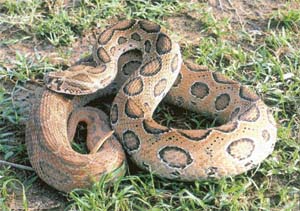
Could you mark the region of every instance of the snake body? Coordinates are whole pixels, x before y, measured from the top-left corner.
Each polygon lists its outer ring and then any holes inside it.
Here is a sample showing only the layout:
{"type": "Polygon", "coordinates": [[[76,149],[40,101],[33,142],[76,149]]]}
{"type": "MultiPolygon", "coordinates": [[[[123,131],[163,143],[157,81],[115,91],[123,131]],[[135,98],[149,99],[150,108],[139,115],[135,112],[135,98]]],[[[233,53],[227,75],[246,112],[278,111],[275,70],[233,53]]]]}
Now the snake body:
{"type": "Polygon", "coordinates": [[[161,177],[185,181],[191,181],[203,178],[240,174],[256,166],[272,152],[276,139],[276,124],[270,110],[256,94],[246,87],[219,73],[210,71],[200,66],[182,61],[179,45],[171,39],[160,25],[144,20],[126,20],[119,22],[103,31],[100,35],[94,47],[93,54],[94,65],[78,64],[63,72],[51,72],[45,78],[45,83],[48,88],[43,90],[37,98],[38,102],[34,104],[27,126],[26,137],[30,161],[40,177],[49,184],[62,191],[69,191],[76,187],[85,187],[105,173],[113,172],[115,177],[124,174],[125,156],[118,139],[128,155],[139,167],[149,170],[161,177]],[[191,130],[171,128],[159,124],[151,118],[157,106],[164,98],[167,102],[192,111],[210,114],[225,124],[220,126],[201,130],[191,130]],[[88,128],[87,146],[91,152],[102,137],[109,132],[110,128],[102,123],[108,119],[103,113],[91,108],[80,108],[95,97],[114,91],[118,90],[112,105],[110,115],[110,122],[115,135],[107,139],[97,152],[85,155],[76,152],[69,146],[78,121],[87,122],[88,128]],[[132,51],[138,51],[142,54],[135,57],[132,51]]]}

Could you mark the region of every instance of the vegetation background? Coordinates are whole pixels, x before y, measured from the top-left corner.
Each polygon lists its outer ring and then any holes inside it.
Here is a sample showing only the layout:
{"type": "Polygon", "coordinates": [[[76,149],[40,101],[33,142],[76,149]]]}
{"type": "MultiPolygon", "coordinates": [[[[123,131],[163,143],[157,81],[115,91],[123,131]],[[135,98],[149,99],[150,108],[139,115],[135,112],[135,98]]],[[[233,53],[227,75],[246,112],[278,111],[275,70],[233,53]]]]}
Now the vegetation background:
{"type": "MultiPolygon", "coordinates": [[[[134,1],[116,0],[58,0],[54,1],[26,0],[0,0],[0,210],[113,210],[117,211],[140,210],[176,210],[180,211],[199,210],[300,210],[300,83],[300,1],[258,0],[250,1],[244,0],[186,1],[172,0],[138,0],[134,1]],[[257,168],[242,175],[215,180],[205,180],[192,183],[183,183],[160,179],[148,173],[135,170],[120,180],[112,187],[107,187],[105,178],[88,190],[75,190],[69,194],[60,193],[42,182],[30,168],[24,140],[24,131],[29,109],[37,86],[42,86],[42,79],[45,72],[65,69],[81,58],[89,54],[96,36],[109,24],[125,18],[143,18],[159,23],[174,33],[181,45],[184,58],[218,71],[253,88],[274,111],[274,115],[278,124],[278,141],[272,154],[257,168]],[[8,166],[6,162],[20,164],[23,166],[8,166]]],[[[202,116],[185,111],[180,115],[176,115],[179,111],[162,103],[157,110],[155,118],[162,124],[189,128],[203,128],[212,126],[214,122],[205,121],[202,116]]],[[[78,139],[82,138],[82,133],[78,133],[78,139]]],[[[81,147],[79,143],[73,147],[81,147]]],[[[104,107],[110,106],[105,102],[104,107]]]]}

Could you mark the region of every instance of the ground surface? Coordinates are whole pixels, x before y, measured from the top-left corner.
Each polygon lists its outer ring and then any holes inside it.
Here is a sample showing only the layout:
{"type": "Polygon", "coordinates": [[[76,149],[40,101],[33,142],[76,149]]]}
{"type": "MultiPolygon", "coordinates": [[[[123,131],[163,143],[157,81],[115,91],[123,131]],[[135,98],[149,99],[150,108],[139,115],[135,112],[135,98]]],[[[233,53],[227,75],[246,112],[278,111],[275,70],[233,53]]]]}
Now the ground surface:
{"type": "MultiPolygon", "coordinates": [[[[217,0],[213,1],[132,1],[116,0],[54,1],[6,1],[0,0],[0,179],[0,209],[5,210],[139,210],[280,210],[300,210],[300,140],[300,5],[297,1],[290,2],[274,0],[248,1],[217,0]],[[236,177],[213,180],[198,181],[194,183],[183,183],[159,179],[145,172],[131,169],[131,175],[123,178],[110,189],[105,184],[105,180],[101,181],[89,190],[78,190],[68,194],[58,192],[45,184],[31,170],[24,170],[22,166],[16,168],[9,165],[4,165],[2,160],[30,167],[24,141],[24,132],[26,120],[35,89],[42,84],[43,74],[50,71],[65,69],[76,61],[89,53],[96,36],[107,25],[121,19],[139,17],[160,23],[173,32],[180,42],[185,59],[204,65],[252,87],[274,111],[274,115],[278,124],[278,141],[272,155],[256,169],[236,177]]],[[[178,110],[162,104],[157,111],[156,119],[163,124],[171,126],[199,128],[212,123],[205,122],[201,116],[185,112],[181,116],[177,115],[178,110]]],[[[104,107],[109,108],[107,103],[104,107]]]]}

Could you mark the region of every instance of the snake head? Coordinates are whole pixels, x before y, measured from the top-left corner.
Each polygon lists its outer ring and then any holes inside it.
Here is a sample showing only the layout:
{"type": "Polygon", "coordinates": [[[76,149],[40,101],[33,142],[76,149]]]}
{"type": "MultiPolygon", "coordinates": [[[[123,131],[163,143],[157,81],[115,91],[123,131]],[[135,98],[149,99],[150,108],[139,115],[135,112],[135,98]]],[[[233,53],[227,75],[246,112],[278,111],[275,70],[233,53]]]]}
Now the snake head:
{"type": "Polygon", "coordinates": [[[93,93],[100,89],[107,87],[114,79],[117,72],[116,70],[113,75],[110,71],[105,71],[107,66],[92,66],[84,65],[78,64],[80,65],[75,65],[64,71],[52,72],[45,75],[44,80],[46,87],[55,92],[74,95],[84,95],[93,93]]]}
{"type": "Polygon", "coordinates": [[[56,92],[61,92],[62,88],[62,86],[64,83],[64,78],[57,75],[58,73],[51,72],[47,74],[44,77],[44,82],[47,88],[48,88],[56,92]]]}
{"type": "Polygon", "coordinates": [[[64,71],[62,72],[51,72],[45,75],[44,78],[44,82],[47,88],[55,92],[60,93],[75,95],[83,95],[92,93],[96,91],[96,90],[90,88],[85,82],[78,80],[74,79],[68,75],[68,71],[64,71]]]}

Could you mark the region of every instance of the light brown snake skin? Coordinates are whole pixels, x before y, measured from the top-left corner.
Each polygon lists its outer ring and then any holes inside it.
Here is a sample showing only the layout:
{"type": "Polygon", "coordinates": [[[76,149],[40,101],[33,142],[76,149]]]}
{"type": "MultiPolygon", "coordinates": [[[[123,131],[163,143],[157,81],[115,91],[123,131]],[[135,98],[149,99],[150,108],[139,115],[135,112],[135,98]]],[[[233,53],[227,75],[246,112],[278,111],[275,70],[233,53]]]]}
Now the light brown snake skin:
{"type": "Polygon", "coordinates": [[[277,130],[275,121],[270,110],[257,95],[244,86],[216,72],[212,72],[197,65],[182,62],[179,45],[170,38],[159,25],[145,20],[127,20],[121,21],[105,30],[99,37],[93,53],[94,67],[89,63],[76,65],[63,72],[51,72],[45,78],[46,86],[53,91],[45,89],[37,97],[38,101],[33,105],[31,115],[27,125],[26,138],[30,161],[40,177],[49,184],[59,190],[68,192],[76,187],[87,187],[105,173],[113,172],[113,178],[125,173],[125,155],[117,139],[120,141],[128,155],[139,167],[150,170],[155,174],[166,178],[187,181],[210,177],[217,177],[240,174],[256,166],[272,152],[276,139],[277,130]],[[210,114],[225,123],[221,126],[202,130],[190,130],[169,128],[159,124],[152,119],[153,112],[164,97],[168,103],[193,111],[210,114]],[[107,135],[111,129],[107,124],[108,118],[102,112],[92,108],[80,108],[86,103],[97,97],[116,90],[118,91],[111,108],[110,121],[115,135],[104,141],[103,136],[107,135]],[[91,154],[81,154],[74,151],[69,144],[74,135],[77,123],[81,121],[87,122],[88,128],[87,145],[91,154]],[[136,55],[135,50],[142,54],[136,55]],[[90,94],[100,89],[96,94],[90,94]]]}

